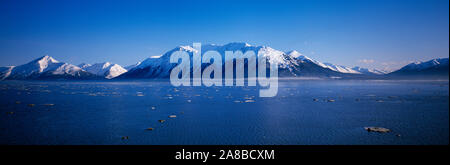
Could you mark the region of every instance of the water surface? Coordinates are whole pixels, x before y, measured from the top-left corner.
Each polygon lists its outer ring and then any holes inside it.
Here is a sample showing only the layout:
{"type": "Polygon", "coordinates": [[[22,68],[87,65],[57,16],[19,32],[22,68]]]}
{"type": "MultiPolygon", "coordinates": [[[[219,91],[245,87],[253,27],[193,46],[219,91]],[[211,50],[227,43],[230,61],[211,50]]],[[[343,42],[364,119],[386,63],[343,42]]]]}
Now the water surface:
{"type": "Polygon", "coordinates": [[[350,144],[448,144],[449,134],[449,81],[356,81],[290,80],[280,80],[278,96],[271,98],[258,98],[259,89],[255,87],[174,87],[164,81],[28,81],[0,81],[0,144],[149,144],[279,144],[283,145],[350,144]],[[367,126],[376,126],[392,129],[390,133],[367,132],[363,128],[367,126]],[[169,115],[177,115],[170,119],[169,115]]]}

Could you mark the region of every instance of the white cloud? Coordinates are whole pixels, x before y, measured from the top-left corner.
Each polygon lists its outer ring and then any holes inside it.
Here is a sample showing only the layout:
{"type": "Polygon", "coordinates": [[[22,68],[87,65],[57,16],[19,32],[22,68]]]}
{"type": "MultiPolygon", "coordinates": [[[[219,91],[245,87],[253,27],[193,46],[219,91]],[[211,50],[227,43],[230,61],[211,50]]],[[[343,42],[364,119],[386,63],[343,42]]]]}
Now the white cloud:
{"type": "Polygon", "coordinates": [[[358,60],[359,63],[370,64],[376,62],[372,59],[361,59],[363,60],[358,60]]]}

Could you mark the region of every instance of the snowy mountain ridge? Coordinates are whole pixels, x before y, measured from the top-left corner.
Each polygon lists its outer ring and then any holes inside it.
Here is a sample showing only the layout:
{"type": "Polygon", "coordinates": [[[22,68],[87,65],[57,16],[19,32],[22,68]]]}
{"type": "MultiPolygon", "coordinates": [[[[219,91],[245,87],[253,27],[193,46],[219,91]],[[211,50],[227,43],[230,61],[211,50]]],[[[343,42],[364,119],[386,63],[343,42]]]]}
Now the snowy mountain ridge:
{"type": "Polygon", "coordinates": [[[58,61],[51,57],[46,55],[32,61],[26,64],[21,65],[8,68],[10,69],[3,69],[0,74],[0,79],[43,79],[54,78],[61,79],[59,78],[66,79],[79,79],[94,78],[97,77],[85,71],[79,67],[74,65],[58,61]]]}
{"type": "Polygon", "coordinates": [[[379,75],[388,74],[389,72],[376,69],[370,69],[364,68],[357,66],[352,68],[351,69],[358,72],[362,74],[375,74],[379,75]]]}
{"type": "Polygon", "coordinates": [[[109,62],[103,62],[105,63],[88,64],[81,64],[78,66],[82,66],[81,68],[88,72],[96,75],[106,77],[104,78],[110,79],[114,78],[126,72],[127,72],[127,70],[117,64],[113,64],[109,62]]]}
{"type": "Polygon", "coordinates": [[[11,69],[11,71],[9,75],[5,77],[2,78],[5,79],[7,78],[16,79],[38,78],[42,75],[58,75],[57,77],[65,76],[72,77],[76,77],[80,76],[80,72],[84,72],[82,69],[74,65],[66,63],[60,62],[51,57],[46,55],[23,65],[17,66],[11,69]]]}
{"type": "Polygon", "coordinates": [[[422,70],[430,68],[435,66],[444,65],[448,65],[449,61],[449,58],[438,58],[423,62],[421,61],[411,63],[407,65],[400,69],[401,70],[422,70]]]}
{"type": "MultiPolygon", "coordinates": [[[[132,78],[165,78],[169,77],[171,69],[178,64],[169,62],[170,56],[174,51],[185,51],[193,58],[194,53],[200,51],[192,46],[178,46],[173,49],[159,56],[152,56],[141,62],[126,67],[126,69],[119,65],[108,62],[92,64],[83,63],[77,66],[68,63],[60,62],[49,56],[44,56],[34,60],[26,64],[17,66],[0,67],[0,80],[7,79],[24,79],[57,78],[81,79],[102,77],[108,79],[119,78],[123,79],[132,78]]],[[[285,52],[265,46],[253,46],[247,43],[235,42],[223,45],[209,44],[202,45],[201,50],[202,53],[213,50],[225,55],[225,51],[240,51],[244,53],[248,51],[253,51],[261,57],[267,57],[270,62],[278,65],[280,77],[300,77],[304,76],[311,77],[326,77],[367,78],[367,76],[378,76],[388,74],[388,72],[375,69],[362,68],[357,66],[352,68],[344,66],[327,63],[323,63],[306,56],[294,50],[285,52]]],[[[411,72],[411,74],[432,68],[448,67],[448,58],[439,58],[428,61],[411,63],[394,72],[411,72]]],[[[197,61],[201,59],[191,59],[197,61]]],[[[221,62],[225,63],[225,59],[221,62]]],[[[389,75],[395,75],[390,73],[389,75]]]]}
{"type": "MultiPolygon", "coordinates": [[[[285,73],[284,76],[292,76],[309,75],[309,73],[302,72],[301,69],[304,65],[308,65],[308,67],[315,67],[311,71],[324,76],[329,75],[339,75],[342,73],[359,73],[347,67],[338,67],[331,64],[327,65],[318,61],[312,59],[294,50],[286,53],[266,46],[253,46],[247,43],[234,42],[235,43],[224,44],[226,45],[206,44],[202,45],[201,49],[202,53],[212,50],[216,51],[223,55],[227,51],[240,51],[244,53],[248,51],[253,51],[259,56],[268,58],[269,62],[277,64],[280,70],[285,73]]],[[[169,62],[170,56],[174,51],[185,51],[193,58],[193,53],[200,51],[191,46],[179,46],[155,58],[148,58],[135,67],[131,69],[126,73],[118,77],[121,78],[159,78],[168,77],[170,73],[169,71],[176,65],[169,62]]],[[[201,59],[191,59],[194,61],[200,60],[201,59]]],[[[315,73],[311,75],[317,75],[315,73]]]]}

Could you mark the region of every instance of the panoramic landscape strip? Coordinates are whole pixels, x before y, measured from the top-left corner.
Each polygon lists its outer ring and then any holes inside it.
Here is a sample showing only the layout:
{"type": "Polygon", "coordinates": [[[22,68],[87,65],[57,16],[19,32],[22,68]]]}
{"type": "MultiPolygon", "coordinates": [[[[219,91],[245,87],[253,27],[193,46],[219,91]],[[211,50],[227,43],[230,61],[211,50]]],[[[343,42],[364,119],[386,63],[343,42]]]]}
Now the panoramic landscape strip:
{"type": "Polygon", "coordinates": [[[449,150],[449,0],[443,0],[62,0],[0,0],[0,155],[9,160],[38,160],[30,156],[56,158],[62,158],[58,154],[77,157],[63,160],[78,160],[87,156],[108,160],[133,155],[127,162],[141,158],[150,163],[173,161],[177,163],[209,163],[244,160],[251,164],[263,161],[287,160],[291,163],[324,160],[354,160],[360,162],[391,162],[390,157],[399,160],[404,164],[406,160],[424,159],[429,162],[445,158],[449,150]],[[20,159],[9,157],[6,153],[16,154],[20,159]],[[98,153],[107,154],[103,159],[98,153]]]}
{"type": "MultiPolygon", "coordinates": [[[[449,58],[440,58],[432,59],[428,61],[411,63],[396,70],[390,72],[373,69],[362,68],[357,66],[352,68],[344,66],[327,63],[323,63],[303,55],[296,51],[283,52],[266,46],[253,46],[247,43],[241,43],[237,42],[224,45],[203,45],[202,49],[205,52],[213,50],[225,55],[225,51],[238,52],[255,51],[258,55],[268,58],[270,62],[278,65],[278,73],[279,77],[300,77],[339,79],[431,79],[444,80],[448,79],[449,62],[449,58]]],[[[190,59],[194,59],[193,56],[197,50],[190,46],[179,46],[159,56],[149,58],[130,66],[123,67],[117,64],[113,64],[109,62],[91,64],[85,63],[75,65],[59,61],[47,55],[36,59],[23,65],[15,66],[0,67],[0,79],[5,80],[47,79],[137,79],[170,78],[170,71],[178,65],[170,62],[170,55],[177,51],[183,51],[188,53],[190,59]]],[[[193,62],[190,65],[190,75],[193,75],[193,62]]],[[[222,56],[224,65],[226,61],[225,56],[222,56]]]]}

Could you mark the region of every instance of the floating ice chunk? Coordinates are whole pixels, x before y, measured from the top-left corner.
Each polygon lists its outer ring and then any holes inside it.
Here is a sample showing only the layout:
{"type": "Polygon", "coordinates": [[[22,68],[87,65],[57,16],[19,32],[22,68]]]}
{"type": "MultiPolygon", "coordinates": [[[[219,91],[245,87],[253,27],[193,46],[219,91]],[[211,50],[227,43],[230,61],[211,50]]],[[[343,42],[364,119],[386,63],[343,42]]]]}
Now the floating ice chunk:
{"type": "Polygon", "coordinates": [[[143,96],[145,95],[141,92],[137,92],[136,95],[137,96],[143,96]]]}
{"type": "Polygon", "coordinates": [[[391,131],[391,130],[386,128],[380,127],[364,127],[365,130],[369,132],[373,132],[386,133],[391,131]]]}

